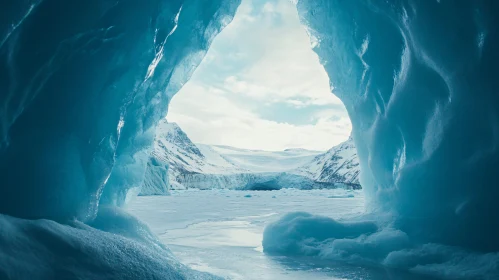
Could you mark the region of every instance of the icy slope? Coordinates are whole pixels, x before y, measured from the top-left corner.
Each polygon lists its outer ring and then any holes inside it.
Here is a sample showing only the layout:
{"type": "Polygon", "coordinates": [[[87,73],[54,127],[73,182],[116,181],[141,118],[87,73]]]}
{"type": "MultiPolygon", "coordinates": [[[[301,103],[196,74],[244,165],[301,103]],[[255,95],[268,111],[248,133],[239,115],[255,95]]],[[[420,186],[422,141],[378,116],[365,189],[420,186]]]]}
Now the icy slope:
{"type": "Polygon", "coordinates": [[[360,167],[354,141],[351,136],[348,140],[332,148],[325,153],[318,155],[310,162],[294,170],[293,173],[306,176],[318,182],[322,182],[339,183],[337,182],[352,184],[360,186],[359,177],[360,171],[360,167]]]}
{"type": "Polygon", "coordinates": [[[182,172],[184,173],[195,172],[200,173],[221,174],[241,172],[246,171],[228,161],[219,154],[210,149],[210,147],[201,146],[201,149],[191,141],[187,135],[180,128],[176,123],[169,123],[163,119],[159,124],[156,131],[156,140],[155,140],[153,156],[158,159],[169,162],[170,166],[170,174],[175,175],[182,172]]]}

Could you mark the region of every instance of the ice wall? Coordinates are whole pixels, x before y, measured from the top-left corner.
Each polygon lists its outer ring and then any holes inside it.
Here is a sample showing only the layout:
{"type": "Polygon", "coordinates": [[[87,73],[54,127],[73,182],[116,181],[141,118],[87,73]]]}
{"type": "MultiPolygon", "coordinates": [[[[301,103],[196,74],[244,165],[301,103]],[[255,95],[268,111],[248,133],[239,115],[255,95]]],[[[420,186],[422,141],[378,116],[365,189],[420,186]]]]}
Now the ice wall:
{"type": "Polygon", "coordinates": [[[435,0],[419,1],[413,0],[383,1],[299,0],[297,6],[303,23],[308,26],[314,48],[329,75],[334,93],[341,98],[349,112],[353,125],[355,139],[362,166],[361,184],[365,187],[370,209],[394,215],[397,227],[408,233],[411,239],[438,242],[487,251],[499,251],[499,195],[497,166],[499,162],[499,79],[497,69],[499,61],[499,2],[493,0],[457,1],[435,0]]]}
{"type": "MultiPolygon", "coordinates": [[[[169,168],[168,163],[162,161],[151,155],[147,164],[142,185],[140,189],[139,195],[169,195],[170,191],[169,168]]],[[[132,195],[133,192],[128,195],[132,195]]]]}
{"type": "Polygon", "coordinates": [[[82,220],[91,220],[96,214],[99,204],[122,205],[130,189],[137,188],[141,185],[157,121],[166,114],[169,100],[189,78],[194,69],[200,62],[215,35],[231,20],[239,1],[165,0],[138,1],[82,0],[71,1],[59,0],[7,0],[0,3],[0,179],[0,213],[25,218],[47,218],[61,220],[76,217],[82,220]]]}

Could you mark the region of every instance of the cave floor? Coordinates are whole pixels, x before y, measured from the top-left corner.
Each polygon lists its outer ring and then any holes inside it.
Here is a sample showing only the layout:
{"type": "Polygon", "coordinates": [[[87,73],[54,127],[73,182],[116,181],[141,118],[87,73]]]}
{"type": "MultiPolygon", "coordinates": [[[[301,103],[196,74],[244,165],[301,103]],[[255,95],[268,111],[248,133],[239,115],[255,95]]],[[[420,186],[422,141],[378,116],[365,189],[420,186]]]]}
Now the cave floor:
{"type": "Polygon", "coordinates": [[[265,226],[288,212],[303,211],[335,218],[346,218],[361,214],[364,209],[364,197],[360,191],[330,190],[312,190],[308,191],[287,189],[276,191],[193,190],[173,191],[171,196],[144,196],[135,198],[128,206],[128,210],[148,224],[154,233],[158,235],[161,241],[169,246],[180,261],[195,269],[212,273],[227,279],[264,280],[282,280],[363,279],[367,280],[404,279],[425,279],[415,276],[389,271],[310,259],[269,256],[263,253],[261,242],[265,226]]]}

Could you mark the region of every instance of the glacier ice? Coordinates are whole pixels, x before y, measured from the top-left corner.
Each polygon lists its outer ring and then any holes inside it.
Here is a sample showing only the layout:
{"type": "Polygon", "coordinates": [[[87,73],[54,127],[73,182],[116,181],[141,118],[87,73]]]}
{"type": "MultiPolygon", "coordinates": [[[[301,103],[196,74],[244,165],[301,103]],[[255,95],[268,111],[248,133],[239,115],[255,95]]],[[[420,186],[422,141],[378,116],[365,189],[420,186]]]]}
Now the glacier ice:
{"type": "Polygon", "coordinates": [[[231,21],[239,1],[165,0],[138,1],[80,0],[73,1],[53,0],[9,1],[0,2],[0,179],[0,209],[2,224],[0,242],[0,278],[26,279],[28,275],[40,279],[64,278],[165,279],[205,279],[209,277],[190,277],[187,269],[170,258],[167,248],[158,248],[158,242],[144,241],[136,242],[126,235],[143,233],[148,229],[134,219],[120,219],[120,215],[105,215],[107,207],[123,205],[127,199],[140,191],[157,121],[165,116],[170,99],[188,79],[202,59],[214,36],[231,21]],[[96,220],[106,225],[121,224],[120,232],[109,234],[97,228],[96,220]],[[79,223],[74,223],[74,219],[88,223],[92,227],[79,223]]]}
{"type": "Polygon", "coordinates": [[[156,123],[166,114],[168,102],[185,82],[202,59],[213,38],[231,19],[239,2],[225,0],[205,2],[196,0],[178,1],[153,0],[146,3],[142,1],[72,1],[49,0],[45,1],[10,1],[2,4],[0,59],[0,84],[2,111],[0,174],[2,181],[2,193],[0,197],[0,212],[22,218],[48,218],[62,220],[76,216],[82,220],[90,220],[96,215],[99,203],[120,205],[124,203],[128,190],[140,187],[148,160],[149,147],[152,143],[156,123]]]}
{"type": "Polygon", "coordinates": [[[361,183],[366,194],[368,213],[374,213],[380,230],[373,234],[366,231],[355,238],[337,238],[332,231],[326,240],[315,238],[313,229],[297,239],[295,234],[273,229],[286,225],[287,229],[301,226],[300,220],[290,220],[284,217],[270,227],[263,242],[272,248],[272,235],[281,235],[283,242],[291,242],[303,250],[315,250],[322,258],[392,266],[446,278],[481,279],[498,279],[499,241],[499,207],[496,201],[499,195],[496,167],[499,162],[498,135],[499,102],[497,74],[499,33],[499,3],[495,1],[355,1],[301,0],[297,4],[301,19],[308,29],[314,48],[329,76],[333,91],[344,103],[352,121],[353,133],[361,165],[361,183]]]}
{"type": "Polygon", "coordinates": [[[365,188],[370,210],[392,213],[396,219],[396,226],[409,234],[413,238],[488,251],[499,251],[499,221],[497,217],[499,210],[496,166],[499,162],[498,138],[499,86],[495,69],[499,61],[498,52],[499,3],[495,1],[326,1],[304,0],[298,2],[298,11],[311,36],[317,43],[314,48],[329,75],[333,91],[343,101],[352,120],[353,132],[362,167],[361,183],[365,188]]]}
{"type": "MultiPolygon", "coordinates": [[[[101,253],[105,261],[124,252],[136,253],[126,270],[139,269],[155,256],[146,254],[153,245],[136,245],[120,238],[131,231],[138,222],[128,218],[121,234],[109,236],[104,231],[70,223],[74,218],[91,223],[110,205],[122,206],[131,193],[137,193],[142,183],[157,122],[166,113],[169,100],[187,80],[218,32],[229,23],[240,1],[162,0],[141,1],[55,0],[8,1],[0,3],[0,176],[1,180],[0,197],[2,259],[8,247],[26,262],[1,267],[2,276],[20,272],[35,261],[29,251],[61,258],[71,248],[74,257],[86,257],[83,244],[98,235],[100,242],[91,243],[96,263],[101,253]],[[108,244],[116,245],[117,254],[106,255],[101,250],[108,244]],[[26,240],[23,244],[15,243],[15,235],[26,240]],[[44,247],[50,242],[58,246],[44,247]]],[[[322,243],[321,255],[330,257],[339,252],[355,252],[368,258],[382,252],[387,254],[382,263],[403,268],[410,262],[413,269],[431,269],[428,259],[454,267],[453,272],[469,264],[492,269],[474,270],[494,280],[499,244],[498,164],[499,106],[497,67],[499,60],[499,2],[493,0],[421,1],[408,0],[382,1],[298,0],[297,7],[302,21],[308,29],[315,50],[328,73],[333,91],[344,103],[351,118],[362,171],[361,179],[368,201],[368,211],[390,219],[393,230],[384,235],[387,224],[378,225],[378,234],[360,227],[358,237],[351,236],[322,243]],[[413,247],[403,249],[407,236],[413,247]]],[[[312,226],[335,225],[341,238],[344,226],[322,221],[312,226]]],[[[467,277],[469,270],[448,277],[467,277]]],[[[118,217],[102,216],[110,224],[118,217]]],[[[443,271],[440,265],[432,269],[443,271]]]]}
{"type": "Polygon", "coordinates": [[[145,172],[143,181],[141,186],[139,195],[169,195],[170,186],[168,173],[169,169],[168,163],[160,161],[155,157],[151,156],[147,164],[145,172]]]}

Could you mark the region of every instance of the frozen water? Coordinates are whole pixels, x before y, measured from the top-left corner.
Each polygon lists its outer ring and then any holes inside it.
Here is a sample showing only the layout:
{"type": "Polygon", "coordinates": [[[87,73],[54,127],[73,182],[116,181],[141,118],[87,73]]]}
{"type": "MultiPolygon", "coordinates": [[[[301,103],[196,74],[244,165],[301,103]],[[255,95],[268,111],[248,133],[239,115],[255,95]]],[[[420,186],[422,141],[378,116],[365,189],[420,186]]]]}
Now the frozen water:
{"type": "Polygon", "coordinates": [[[157,125],[154,147],[150,157],[142,186],[141,195],[148,195],[167,194],[170,185],[175,189],[197,188],[201,189],[224,188],[258,190],[268,190],[293,187],[302,189],[323,188],[360,188],[358,179],[359,171],[359,165],[352,138],[324,153],[300,149],[288,149],[284,151],[272,151],[250,150],[224,146],[213,146],[193,143],[182,129],[175,123],[169,123],[164,119],[157,125]]]}
{"type": "MultiPolygon", "coordinates": [[[[364,198],[361,192],[353,191],[354,198],[338,198],[333,201],[327,197],[334,195],[341,196],[348,192],[343,190],[312,190],[308,191],[287,189],[277,191],[254,192],[227,190],[213,190],[199,191],[195,190],[173,191],[170,197],[140,197],[130,203],[126,209],[148,224],[153,232],[157,234],[162,242],[166,244],[182,262],[196,269],[213,273],[229,279],[262,280],[309,280],[343,279],[386,280],[389,276],[400,277],[391,279],[431,279],[401,272],[374,268],[370,269],[354,264],[326,261],[319,259],[283,256],[271,256],[263,253],[262,243],[264,228],[290,211],[307,211],[326,217],[338,219],[355,217],[361,214],[364,208],[364,198]],[[252,194],[252,199],[244,198],[248,194],[252,194]]],[[[372,225],[366,225],[370,231],[375,230],[372,225]]]]}
{"type": "Polygon", "coordinates": [[[363,279],[367,280],[404,279],[426,280],[435,277],[447,279],[499,279],[499,254],[477,254],[460,248],[431,243],[419,244],[410,239],[407,234],[380,221],[389,219],[364,215],[364,197],[361,191],[331,190],[308,190],[284,189],[274,191],[197,190],[173,191],[171,197],[139,197],[127,206],[130,212],[146,222],[163,243],[168,245],[180,260],[191,267],[232,279],[277,279],[281,280],[316,279],[363,279]]]}

